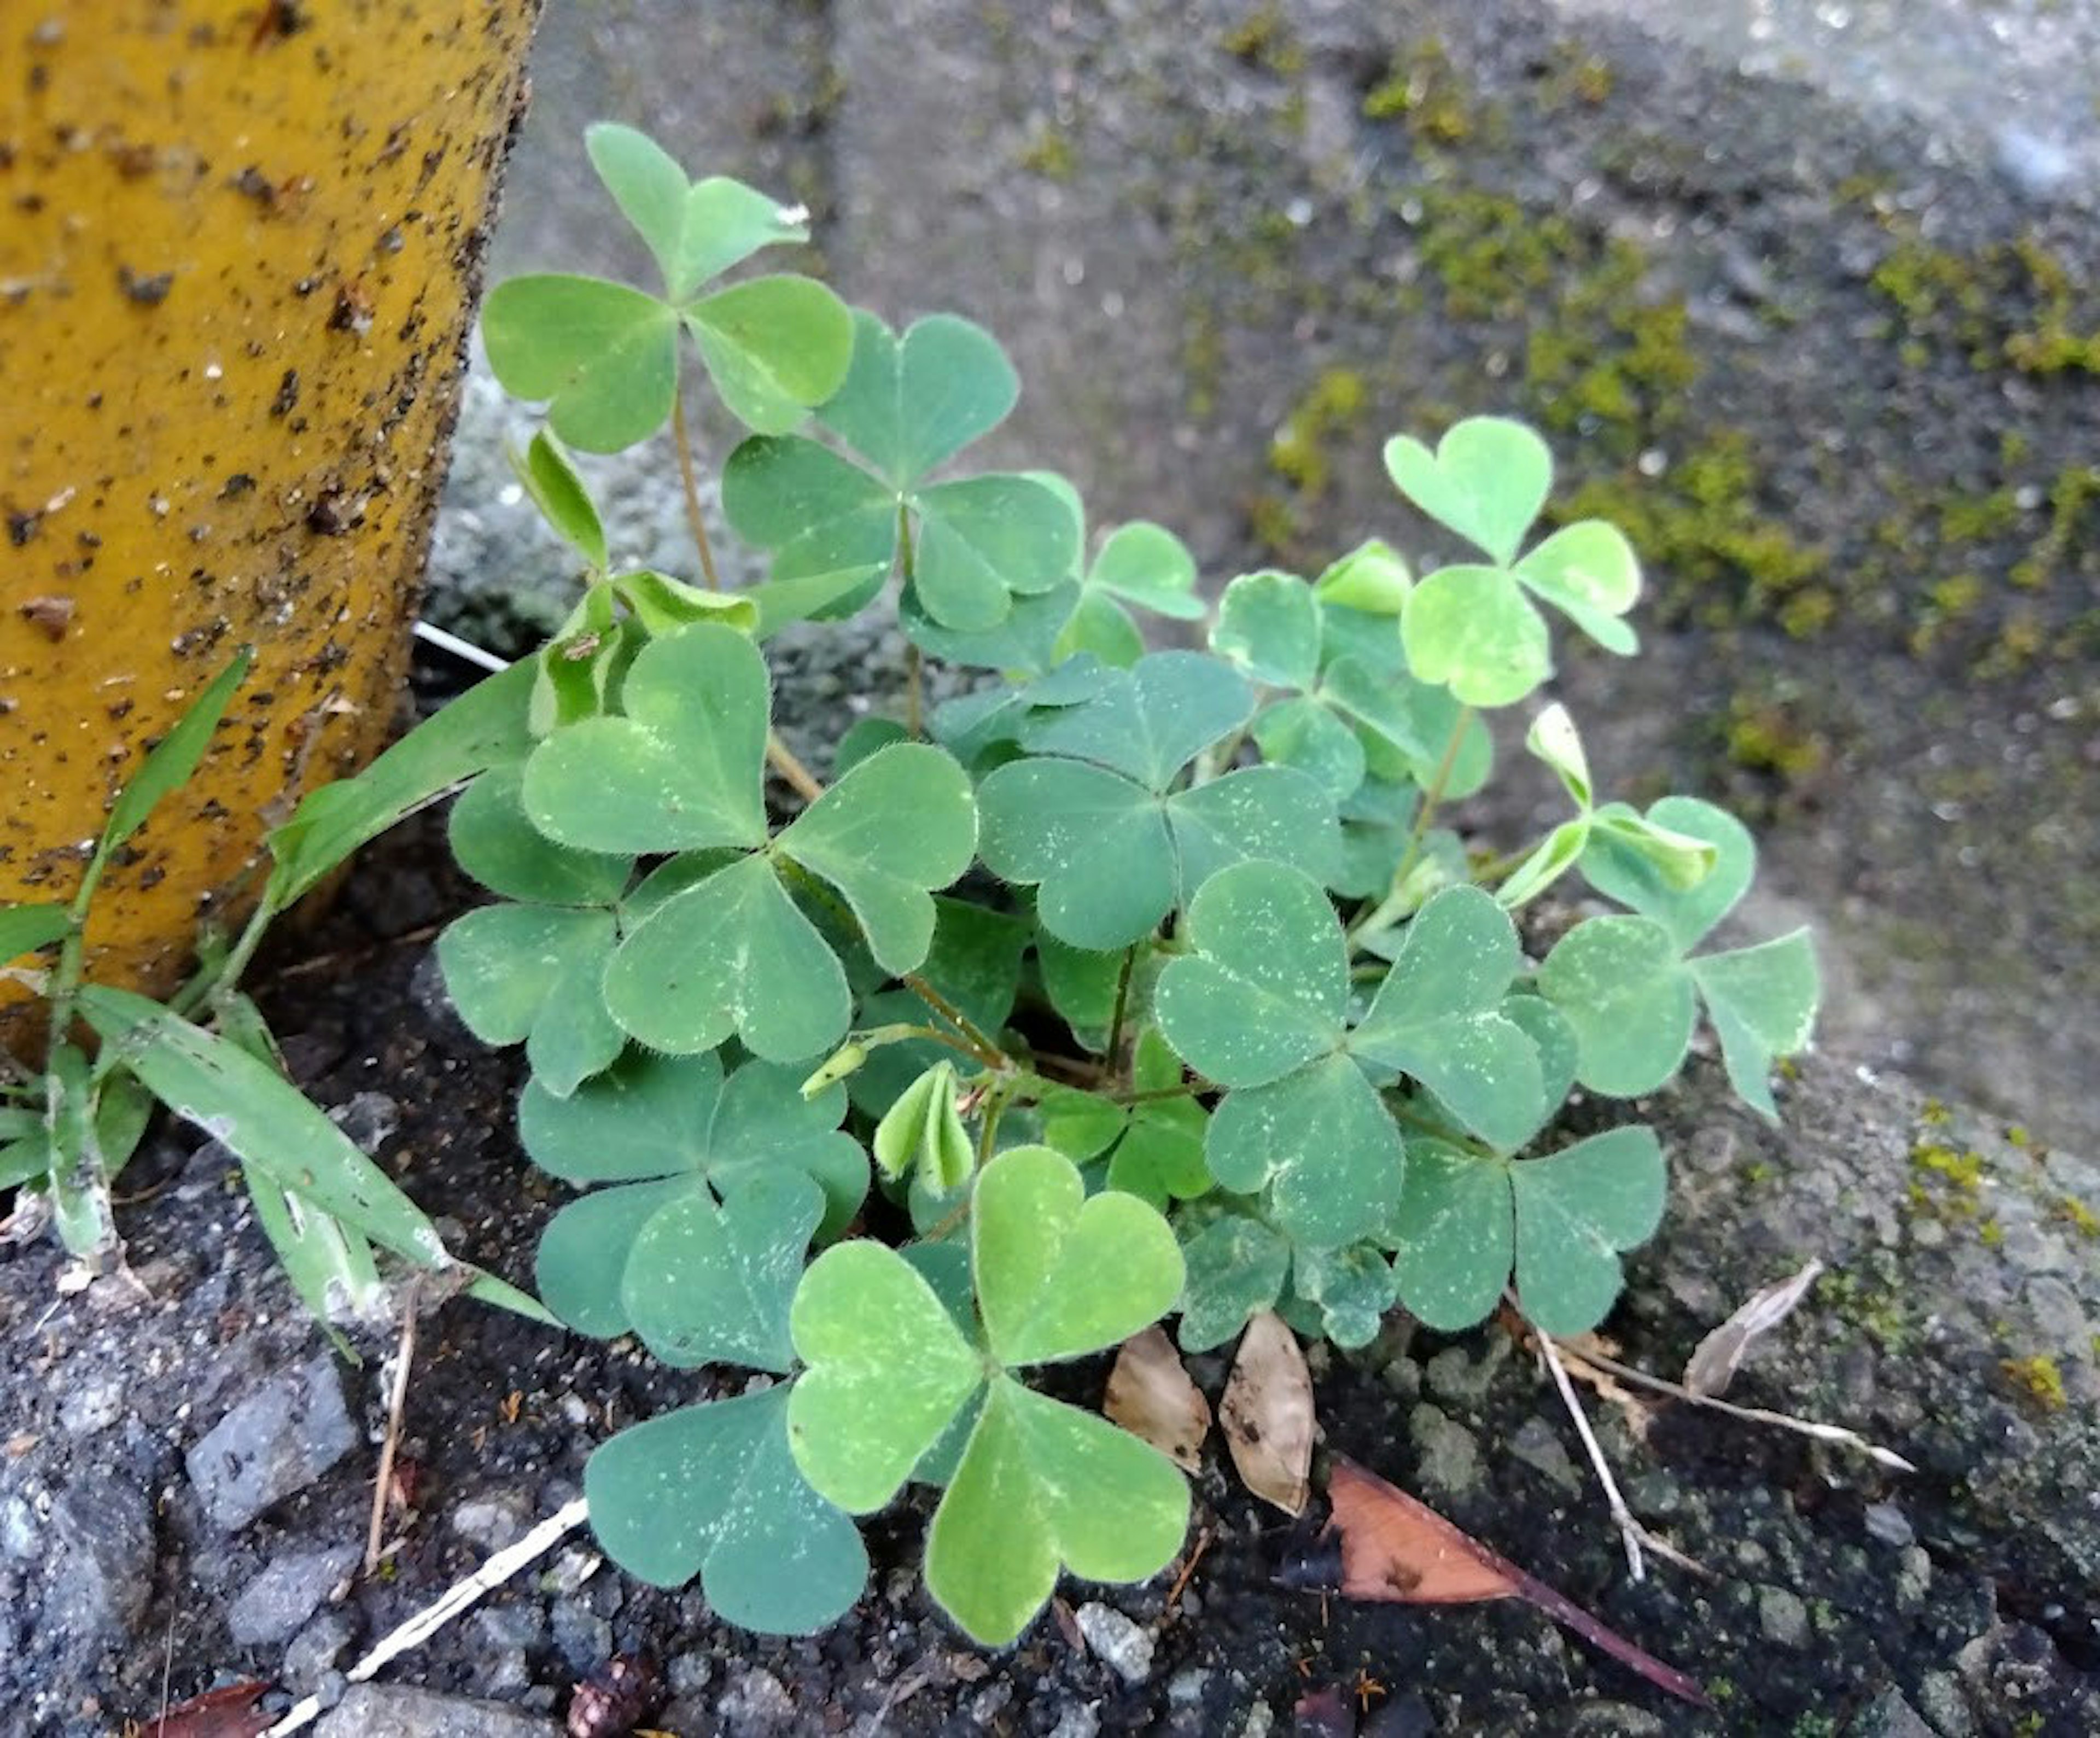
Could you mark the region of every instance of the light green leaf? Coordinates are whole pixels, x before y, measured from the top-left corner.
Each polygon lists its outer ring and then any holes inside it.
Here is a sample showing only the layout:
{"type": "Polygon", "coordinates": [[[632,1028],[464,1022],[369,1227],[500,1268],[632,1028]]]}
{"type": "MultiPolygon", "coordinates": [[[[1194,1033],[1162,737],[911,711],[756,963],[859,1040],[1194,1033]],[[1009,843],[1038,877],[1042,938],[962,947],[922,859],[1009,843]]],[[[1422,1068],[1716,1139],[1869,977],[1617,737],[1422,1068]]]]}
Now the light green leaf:
{"type": "Polygon", "coordinates": [[[1087,575],[1085,583],[1088,593],[1101,593],[1156,614],[1180,620],[1200,620],[1207,611],[1203,601],[1194,594],[1198,571],[1193,557],[1181,540],[1164,527],[1147,521],[1134,521],[1118,527],[1103,544],[1087,575]]]}
{"type": "Polygon", "coordinates": [[[63,937],[70,926],[66,906],[58,904],[18,904],[0,907],[0,964],[7,964],[63,937]]]}
{"type": "Polygon", "coordinates": [[[1527,749],[1555,772],[1578,809],[1586,814],[1592,807],[1593,789],[1588,762],[1580,738],[1565,706],[1557,702],[1546,708],[1534,720],[1524,739],[1527,749]]]}
{"type": "Polygon", "coordinates": [[[1684,1058],[1695,1021],[1694,986],[1670,933],[1661,924],[1643,916],[1595,918],[1580,924],[1558,942],[1537,974],[1538,991],[1557,1007],[1576,1030],[1580,1051],[1579,1081],[1592,1091],[1630,1097],[1655,1090],[1674,1074],[1684,1058]]]}
{"type": "Polygon", "coordinates": [[[1418,1079],[1470,1129],[1495,1146],[1509,1147],[1520,1143],[1535,1128],[1543,1111],[1543,1087],[1536,1052],[1527,1035],[1498,1011],[1522,959],[1511,920],[1491,897],[1476,888],[1448,888],[1431,898],[1409,925],[1402,946],[1370,1009],[1349,1041],[1353,1053],[1418,1079]]]}
{"type": "Polygon", "coordinates": [[[1131,668],[1145,652],[1143,636],[1124,606],[1101,592],[1082,589],[1052,647],[1052,661],[1060,661],[1080,654],[1090,654],[1106,664],[1122,668],[1131,668]]]}
{"type": "Polygon", "coordinates": [[[809,231],[801,215],[729,177],[711,177],[693,184],[680,165],[646,135],[626,126],[602,122],[585,130],[585,147],[595,170],[620,208],[648,244],[664,275],[667,298],[682,303],[701,285],[768,245],[807,240],[809,231]]]}
{"type": "Polygon", "coordinates": [[[1545,621],[1508,573],[1497,567],[1455,566],[1440,569],[1425,578],[1410,595],[1402,621],[1403,641],[1410,668],[1423,681],[1446,686],[1458,699],[1474,707],[1491,708],[1511,704],[1529,695],[1553,673],[1549,633],[1545,621]]]}
{"type": "Polygon", "coordinates": [[[724,405],[746,426],[762,434],[783,434],[802,421],[811,408],[832,395],[845,377],[853,346],[853,320],[848,308],[825,286],[805,277],[781,274],[737,284],[684,307],[683,315],[724,405]]]}
{"type": "Polygon", "coordinates": [[[1185,1537],[1189,1508],[1187,1482],[1162,1453],[1103,1419],[1035,1393],[1008,1378],[993,1382],[982,1414],[929,1530],[925,1573],[929,1591],[973,1639],[986,1646],[1003,1646],[1017,1638],[1049,1599],[1061,1565],[1087,1581],[1129,1582],[1147,1579],[1170,1563],[1185,1537]]]}
{"type": "Polygon", "coordinates": [[[1211,879],[1190,904],[1182,932],[1193,951],[1172,959],[1162,974],[1155,1001],[1160,1030],[1174,1051],[1198,1074],[1224,1087],[1255,1087],[1276,1080],[1340,1045],[1348,983],[1347,953],[1333,909],[1318,884],[1301,871],[1279,865],[1251,862],[1226,868],[1211,879]]]}
{"type": "Polygon", "coordinates": [[[1185,1352],[1207,1351],[1234,1337],[1254,1314],[1273,1306],[1282,1290],[1292,1255],[1289,1243],[1260,1220],[1229,1213],[1206,1224],[1184,1247],[1186,1275],[1177,1339],[1185,1352]]]}
{"type": "Polygon", "coordinates": [[[105,986],[89,986],[80,993],[81,1013],[131,1072],[174,1114],[208,1131],[246,1165],[360,1233],[421,1267],[439,1268],[452,1264],[433,1227],[417,1207],[324,1113],[268,1065],[140,995],[105,986]]]}
{"type": "Polygon", "coordinates": [[[819,418],[901,491],[1003,421],[1018,398],[1019,381],[995,340],[980,327],[952,315],[937,315],[917,320],[899,340],[876,316],[862,310],[856,313],[854,350],[848,376],[836,394],[819,412],[819,418]]]}
{"type": "Polygon", "coordinates": [[[836,955],[786,893],[769,861],[756,856],[737,861],[669,899],[629,933],[615,954],[604,981],[607,1008],[624,1030],[651,1047],[677,1055],[712,1049],[734,1034],[758,1056],[781,1062],[811,1058],[837,1044],[851,1017],[849,986],[836,955]]]}
{"type": "Polygon", "coordinates": [[[1811,936],[1806,928],[1756,946],[1702,956],[1689,962],[1689,969],[1720,1039],[1729,1078],[1738,1096],[1768,1118],[1777,1116],[1767,1078],[1774,1059],[1802,1050],[1808,1043],[1821,991],[1811,936]]]}
{"type": "Polygon", "coordinates": [[[1395,1224],[1395,1272],[1401,1299],[1427,1326],[1440,1332],[1457,1332],[1478,1323],[1493,1310],[1509,1278],[1515,1248],[1514,1211],[1507,1161],[1471,1155],[1440,1142],[1418,1140],[1410,1146],[1405,1183],[1395,1224]]]}
{"type": "Polygon", "coordinates": [[[1330,565],[1314,582],[1314,593],[1323,607],[1346,608],[1374,616],[1399,616],[1414,583],[1405,559],[1382,540],[1373,538],[1330,565]]]}
{"type": "Polygon", "coordinates": [[[534,275],[510,280],[492,289],[483,305],[482,330],[492,369],[507,391],[524,400],[548,403],[549,426],[567,443],[588,452],[615,452],[635,444],[661,428],[672,412],[677,378],[677,315],[672,307],[640,291],[601,279],[562,275],[534,275]]]}
{"type": "Polygon", "coordinates": [[[1665,835],[1660,848],[1608,823],[1603,813],[1582,862],[1582,873],[1599,893],[1664,925],[1680,950],[1690,950],[1735,907],[1754,877],[1755,843],[1743,824],[1719,808],[1697,799],[1671,796],[1658,801],[1649,809],[1647,821],[1665,835]],[[1671,850],[1668,835],[1711,845],[1715,853],[1712,870],[1687,887],[1672,871],[1673,860],[1681,860],[1682,849],[1671,850]]]}
{"type": "Polygon", "coordinates": [[[1648,867],[1661,890],[1681,893],[1699,884],[1718,864],[1721,852],[1713,842],[1661,827],[1622,803],[1611,803],[1597,810],[1593,818],[1596,830],[1608,836],[1608,845],[1620,847],[1648,867]]]}
{"type": "Polygon", "coordinates": [[[1388,1113],[1354,1061],[1339,1054],[1324,1056],[1269,1084],[1229,1092],[1211,1115],[1206,1149],[1208,1167],[1221,1186],[1238,1194],[1269,1189],[1268,1218],[1295,1243],[1316,1248],[1334,1248],[1370,1237],[1389,1224],[1398,1206],[1405,1160],[1403,1142],[1388,1113]]]}
{"type": "Polygon", "coordinates": [[[946,752],[925,744],[904,743],[880,750],[850,770],[778,837],[779,852],[837,886],[862,927],[870,950],[885,968],[897,975],[914,970],[924,960],[933,933],[935,911],[929,890],[946,886],[966,871],[976,854],[977,818],[968,778],[946,752]]]}
{"type": "Polygon", "coordinates": [[[1417,439],[1395,436],[1383,448],[1386,467],[1396,487],[1423,513],[1480,549],[1500,566],[1511,564],[1546,499],[1551,481],[1551,454],[1537,434],[1520,423],[1499,417],[1481,417],[1462,420],[1447,432],[1433,453],[1417,439]]]}
{"type": "Polygon", "coordinates": [[[621,1281],[621,1299],[629,1322],[657,1358],[678,1368],[722,1362],[785,1374],[794,1365],[788,1318],[807,1247],[825,1212],[825,1196],[809,1176],[783,1167],[745,1176],[725,1192],[719,1206],[703,1191],[686,1191],[662,1206],[637,1229],[621,1281]]]}
{"type": "Polygon", "coordinates": [[[756,847],[768,839],[762,776],[770,711],[770,681],[762,656],[748,637],[726,625],[704,621],[651,642],[633,660],[620,692],[624,716],[590,718],[559,730],[541,743],[525,765],[523,804],[535,828],[558,843],[597,852],[659,853],[714,845],[756,847]]]}
{"type": "Polygon", "coordinates": [[[711,1611],[730,1623],[767,1634],[805,1634],[825,1629],[845,1613],[867,1586],[869,1562],[852,1520],[811,1489],[789,1449],[787,1422],[792,1389],[776,1387],[735,1398],[679,1409],[626,1430],[596,1449],[585,1468],[585,1488],[593,1530],[609,1555],[637,1577],[660,1586],[679,1586],[697,1573],[711,1611]]]}
{"type": "Polygon", "coordinates": [[[1242,668],[1255,681],[1269,686],[1299,690],[1312,690],[1317,676],[1321,632],[1319,606],[1304,580],[1273,569],[1237,576],[1225,589],[1209,640],[1212,651],[1242,668]]]}
{"type": "Polygon", "coordinates": [[[1184,1264],[1171,1231],[1158,1211],[1131,1195],[1110,1191],[1088,1198],[1079,1172],[1069,1160],[1047,1147],[1015,1148],[997,1156],[978,1176],[972,1212],[973,1268],[990,1348],[1004,1365],[1012,1367],[1074,1356],[1114,1345],[1153,1322],[1171,1308],[1183,1286],[1184,1264]]]}
{"type": "Polygon", "coordinates": [[[816,1490],[849,1512],[865,1513],[885,1506],[958,1411],[986,1379],[981,1359],[925,1279],[895,1252],[868,1241],[837,1244],[817,1258],[804,1274],[790,1313],[794,1348],[808,1367],[789,1401],[788,1428],[796,1461],[816,1490]]]}
{"type": "Polygon", "coordinates": [[[1586,1332],[1603,1321],[1623,1284],[1618,1253],[1645,1242],[1660,1223],[1666,1187],[1665,1168],[1660,1145],[1651,1129],[1637,1125],[1603,1133],[1546,1158],[1517,1162],[1508,1169],[1515,1206],[1515,1273],[1520,1307],[1536,1326],[1549,1334],[1568,1335],[1586,1332]]]}
{"type": "Polygon", "coordinates": [[[757,604],[746,593],[729,594],[703,589],[653,570],[641,569],[612,576],[609,583],[650,637],[663,637],[696,622],[717,621],[750,636],[757,634],[762,614],[757,604]]]}
{"type": "Polygon", "coordinates": [[[324,785],[307,795],[289,820],[268,836],[276,862],[265,897],[273,909],[285,909],[367,841],[448,792],[491,767],[521,763],[535,741],[528,728],[528,705],[536,673],[528,659],[479,683],[413,730],[354,777],[324,785]]]}
{"type": "Polygon", "coordinates": [[[957,1189],[967,1180],[974,1165],[975,1153],[957,1109],[955,1072],[952,1063],[942,1060],[926,1070],[898,1098],[877,1125],[872,1140],[874,1159],[888,1177],[899,1177],[915,1167],[929,1186],[944,1193],[957,1189]]]}
{"type": "Polygon", "coordinates": [[[1531,551],[1512,571],[1516,580],[1533,593],[1567,615],[1596,643],[1621,656],[1638,651],[1638,637],[1621,618],[1639,598],[1641,583],[1637,557],[1623,534],[1608,523],[1591,519],[1568,526],[1531,551]]]}
{"type": "Polygon", "coordinates": [[[512,470],[552,529],[580,554],[594,571],[602,571],[609,562],[608,546],[602,522],[585,484],[566,452],[549,433],[536,430],[524,455],[506,449],[512,470]]]}
{"type": "Polygon", "coordinates": [[[1494,898],[1507,910],[1515,911],[1547,889],[1581,858],[1592,827],[1587,816],[1557,825],[1497,889],[1494,898]]]}
{"type": "Polygon", "coordinates": [[[225,669],[201,691],[179,721],[152,749],[119,792],[106,822],[97,854],[104,858],[121,846],[143,825],[160,801],[186,783],[202,759],[234,694],[254,664],[253,649],[243,647],[225,669]]]}

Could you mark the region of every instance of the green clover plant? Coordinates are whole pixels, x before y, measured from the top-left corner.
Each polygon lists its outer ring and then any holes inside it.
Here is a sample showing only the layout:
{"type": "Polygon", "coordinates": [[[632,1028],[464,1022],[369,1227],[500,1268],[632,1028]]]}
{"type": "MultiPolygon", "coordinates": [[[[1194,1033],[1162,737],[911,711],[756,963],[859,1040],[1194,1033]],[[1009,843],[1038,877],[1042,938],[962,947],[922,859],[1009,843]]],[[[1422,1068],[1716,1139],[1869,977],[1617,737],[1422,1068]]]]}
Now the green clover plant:
{"type": "Polygon", "coordinates": [[[338,795],[322,792],[279,837],[290,876],[425,788],[404,765],[466,784],[451,823],[459,861],[500,902],[457,920],[438,954],[461,1016],[489,1042],[526,1047],[520,1131],[534,1160],[584,1192],[554,1217],[538,1255],[546,1302],[578,1332],[633,1337],[668,1365],[716,1366],[717,1397],[625,1430],[595,1451],[586,1486],[605,1548],[647,1580],[700,1582],[719,1611],[761,1629],[820,1628],[860,1595],[868,1564],[851,1520],[925,1488],[929,1592],[974,1638],[1004,1643],[1035,1618],[1061,1573],[1112,1581],[1155,1574],[1180,1548],[1189,1494],[1172,1465],[1099,1417],[1030,1385],[1035,1367],[1092,1355],[1169,1316],[1187,1348],[1218,1345],[1272,1307],[1301,1332],[1360,1346],[1396,1308],[1457,1332],[1507,1301],[1548,1333],[1595,1326],[1662,1210],[1665,1154],[1637,1121],[1573,1140],[1557,1124],[1570,1093],[1634,1099],[1665,1088],[1685,1061],[1703,1005],[1739,1095],[1772,1116],[1771,1065],[1807,1042],[1818,987],[1807,935],[1716,951],[1708,939],[1749,885],[1749,836],[1705,802],[1602,800],[1573,722],[1549,697],[1555,616],[1611,655],[1631,654],[1639,568],[1623,536],[1592,520],[1536,537],[1551,458],[1529,429],[1489,417],[1385,450],[1400,494],[1471,554],[1425,570],[1375,539],[1311,578],[1268,569],[1204,589],[1180,540],[1149,522],[1109,529],[1091,556],[1076,492],[1045,472],[951,470],[1014,407],[1015,374],[987,333],[942,314],[895,330],[792,277],[710,288],[714,276],[800,226],[737,183],[690,180],[638,134],[594,128],[592,160],[663,267],[660,298],[586,278],[532,278],[494,292],[483,322],[499,373],[578,447],[629,445],[672,414],[682,329],[745,434],[722,467],[725,517],[771,568],[748,592],[611,571],[587,487],[550,438],[520,460],[529,491],[586,563],[580,613],[532,663],[477,690],[338,795]],[[780,745],[763,642],[785,621],[845,618],[888,594],[919,655],[1000,673],[922,719],[915,660],[902,714],[844,728],[828,788],[780,745]],[[1518,707],[1573,813],[1506,856],[1479,853],[1450,821],[1494,770],[1487,712],[1518,707]],[[1147,651],[1134,611],[1167,616],[1197,643],[1147,651]]]}

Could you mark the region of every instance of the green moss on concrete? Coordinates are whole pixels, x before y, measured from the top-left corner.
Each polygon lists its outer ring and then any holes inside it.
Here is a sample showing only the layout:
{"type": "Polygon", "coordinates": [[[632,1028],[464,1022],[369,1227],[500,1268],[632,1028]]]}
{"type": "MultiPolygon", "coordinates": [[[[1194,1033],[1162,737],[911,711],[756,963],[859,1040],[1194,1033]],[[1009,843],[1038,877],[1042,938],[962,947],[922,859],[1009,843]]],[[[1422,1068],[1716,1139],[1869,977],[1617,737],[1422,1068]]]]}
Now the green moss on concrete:
{"type": "Polygon", "coordinates": [[[1396,54],[1384,77],[1366,93],[1361,108],[1365,118],[1374,121],[1398,121],[1419,141],[1437,146],[1458,146],[1474,138],[1480,113],[1473,93],[1460,79],[1441,41],[1432,37],[1408,45],[1396,54]]]}
{"type": "Polygon", "coordinates": [[[1363,374],[1352,368],[1330,368],[1324,370],[1295,407],[1272,441],[1268,455],[1270,468],[1295,489],[1300,505],[1316,504],[1326,495],[1330,481],[1334,446],[1359,432],[1369,393],[1363,374]]]}
{"type": "Polygon", "coordinates": [[[2007,1378],[2023,1396],[2046,1411],[2061,1411],[2069,1404],[2062,1372],[2054,1359],[2042,1354],[2005,1360],[2000,1367],[2007,1378]]]}
{"type": "Polygon", "coordinates": [[[1019,157],[1019,166],[1024,170],[1059,183],[1071,181],[1078,169],[1077,151],[1070,135],[1051,122],[1040,123],[1019,157]]]}

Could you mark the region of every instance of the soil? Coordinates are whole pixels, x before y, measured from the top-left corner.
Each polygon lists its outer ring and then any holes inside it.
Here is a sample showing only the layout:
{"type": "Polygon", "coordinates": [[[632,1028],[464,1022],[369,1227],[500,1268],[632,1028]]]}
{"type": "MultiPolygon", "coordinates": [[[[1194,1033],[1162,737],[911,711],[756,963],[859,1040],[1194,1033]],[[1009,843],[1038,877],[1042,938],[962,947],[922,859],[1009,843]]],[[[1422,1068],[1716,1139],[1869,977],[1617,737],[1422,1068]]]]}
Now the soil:
{"type": "MultiPolygon", "coordinates": [[[[1396,1323],[1365,1353],[1315,1361],[1326,1445],[1386,1474],[1706,1687],[1715,1711],[1697,1716],[1517,1603],[1451,1610],[1360,1606],[1276,1584],[1305,1536],[1242,1493],[1215,1443],[1196,1486],[1200,1556],[1170,1608],[1171,1573],[1141,1589],[1061,1587],[1057,1605],[1009,1652],[980,1653],[939,1619],[915,1582],[922,1504],[876,1524],[872,1591],[833,1631],[805,1641],[757,1639],[716,1623],[698,1593],[646,1589],[598,1559],[584,1532],[384,1674],[386,1681],[556,1712],[616,1656],[653,1661],[662,1690],[648,1723],[687,1738],[718,1732],[1258,1732],[1288,1728],[1301,1695],[1339,1687],[1376,1732],[2084,1732],[2100,1727],[2100,1525],[2094,1518],[2096,1246],[2061,1203],[2100,1200],[2100,1176],[1828,1061],[1811,1061],[1789,1092],[1788,1133],[1729,1109],[1710,1061],[1651,1108],[1676,1158],[1677,1196],[1662,1238],[1633,1261],[1630,1295],[1611,1326],[1627,1360],[1670,1374],[1734,1302],[1814,1252],[1838,1266],[1735,1397],[1857,1426],[1920,1465],[1909,1478],[1790,1434],[1682,1409],[1591,1409],[1635,1512],[1714,1572],[1710,1582],[1662,1565],[1635,1586],[1579,1447],[1541,1370],[1500,1327],[1448,1340],[1396,1323]],[[1075,1608],[1098,1599],[1134,1652],[1110,1664],[1083,1643],[1075,1608]],[[2015,1352],[2056,1356],[2056,1404],[2008,1374],[2015,1352]],[[1917,1159],[1927,1147],[1965,1156],[1958,1178],[1917,1159]]],[[[342,1666],[499,1546],[575,1496],[589,1449],[620,1426],[707,1393],[708,1377],[660,1370],[626,1342],[600,1346],[454,1299],[422,1317],[404,1418],[408,1507],[390,1514],[382,1570],[352,1574],[368,1517],[392,1336],[354,1333],[361,1362],[333,1360],[274,1268],[222,1149],[170,1129],[128,1171],[124,1227],[144,1297],[109,1281],[65,1297],[47,1244],[11,1251],[0,1283],[0,1356],[20,1375],[0,1415],[0,1721],[10,1732],[86,1738],[234,1677],[338,1695],[342,1666]],[[229,1524],[192,1450],[243,1399],[287,1393],[288,1372],[311,1390],[339,1381],[349,1418],[267,1509],[229,1524]],[[261,1618],[238,1602],[320,1560],[319,1585],[261,1618]]],[[[370,851],[332,914],[264,962],[260,996],[303,1087],[366,1136],[464,1256],[528,1284],[535,1237],[562,1193],[524,1162],[510,1130],[518,1058],[484,1050],[459,1027],[435,985],[433,930],[472,901],[427,817],[370,851]]],[[[1223,1359],[1193,1361],[1215,1396],[1223,1359]]]]}

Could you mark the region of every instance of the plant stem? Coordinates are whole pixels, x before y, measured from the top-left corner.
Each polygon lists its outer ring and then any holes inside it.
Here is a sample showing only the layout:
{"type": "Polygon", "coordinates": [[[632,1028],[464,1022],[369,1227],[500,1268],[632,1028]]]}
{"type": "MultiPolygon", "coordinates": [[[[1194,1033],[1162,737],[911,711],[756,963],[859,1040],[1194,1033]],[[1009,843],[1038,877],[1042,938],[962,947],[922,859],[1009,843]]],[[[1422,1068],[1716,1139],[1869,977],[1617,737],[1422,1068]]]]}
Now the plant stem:
{"type": "Polygon", "coordinates": [[[767,760],[783,779],[807,803],[813,804],[824,795],[825,787],[788,747],[776,730],[769,728],[766,751],[767,760]]]}
{"type": "Polygon", "coordinates": [[[922,687],[923,659],[920,647],[915,642],[907,646],[906,708],[905,726],[909,736],[915,740],[922,735],[923,711],[922,687]]]}
{"type": "Polygon", "coordinates": [[[1393,876],[1391,892],[1379,905],[1348,925],[1348,936],[1352,945],[1359,936],[1378,933],[1411,907],[1412,896],[1407,880],[1419,857],[1434,815],[1449,784],[1465,734],[1476,716],[1471,705],[1462,707],[1429,785],[1426,787],[1401,858],[1393,876]]]}
{"type": "Polygon", "coordinates": [[[681,394],[674,396],[673,425],[682,478],[687,517],[708,589],[717,591],[721,589],[699,496],[693,448],[681,394]]]}
{"type": "Polygon", "coordinates": [[[1111,1070],[1114,1068],[1118,1056],[1130,986],[1133,973],[1136,948],[1134,945],[1126,949],[1120,970],[1105,1053],[1111,1070]]]}

